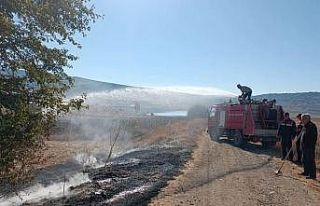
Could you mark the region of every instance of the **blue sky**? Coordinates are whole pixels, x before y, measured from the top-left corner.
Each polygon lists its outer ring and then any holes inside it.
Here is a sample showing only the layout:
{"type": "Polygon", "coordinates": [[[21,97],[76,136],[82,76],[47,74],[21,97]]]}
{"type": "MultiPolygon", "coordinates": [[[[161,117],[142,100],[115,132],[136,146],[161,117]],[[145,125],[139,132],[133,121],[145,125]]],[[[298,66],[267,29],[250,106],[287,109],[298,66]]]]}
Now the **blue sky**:
{"type": "Polygon", "coordinates": [[[73,50],[81,58],[73,64],[74,68],[69,74],[102,81],[141,86],[191,86],[214,87],[237,93],[236,83],[252,86],[255,94],[281,92],[320,91],[320,0],[314,0],[93,0],[98,12],[106,16],[93,25],[92,30],[87,37],[81,40],[83,46],[82,50],[73,50]]]}

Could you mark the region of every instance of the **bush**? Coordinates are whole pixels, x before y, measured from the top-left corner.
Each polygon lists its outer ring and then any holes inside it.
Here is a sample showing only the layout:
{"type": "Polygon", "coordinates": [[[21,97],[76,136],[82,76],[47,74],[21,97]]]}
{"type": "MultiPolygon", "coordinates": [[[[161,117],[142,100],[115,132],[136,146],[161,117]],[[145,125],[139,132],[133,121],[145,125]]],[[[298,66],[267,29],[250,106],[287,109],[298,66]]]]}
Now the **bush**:
{"type": "Polygon", "coordinates": [[[36,1],[6,0],[0,0],[0,103],[0,183],[13,180],[17,181],[29,172],[35,155],[42,144],[42,138],[47,135],[49,130],[54,123],[58,115],[69,112],[73,109],[81,109],[84,98],[65,101],[65,93],[73,84],[73,80],[65,73],[65,69],[71,67],[70,62],[78,59],[67,51],[63,46],[68,43],[80,48],[80,44],[73,38],[79,33],[83,35],[90,30],[90,24],[99,16],[94,13],[94,9],[88,6],[89,0],[57,0],[53,1],[43,0],[36,1]]]}

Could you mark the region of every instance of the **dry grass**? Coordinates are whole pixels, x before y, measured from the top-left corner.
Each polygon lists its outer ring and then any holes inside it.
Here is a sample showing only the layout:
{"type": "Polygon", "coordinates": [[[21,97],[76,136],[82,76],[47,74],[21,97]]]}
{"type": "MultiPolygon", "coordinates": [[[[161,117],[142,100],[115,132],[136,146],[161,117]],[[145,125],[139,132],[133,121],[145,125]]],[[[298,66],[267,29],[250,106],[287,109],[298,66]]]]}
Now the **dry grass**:
{"type": "MultiPolygon", "coordinates": [[[[178,138],[178,142],[184,146],[190,147],[195,145],[196,138],[194,132],[198,132],[205,129],[206,121],[205,119],[195,119],[191,120],[181,120],[169,122],[162,121],[151,127],[143,121],[140,121],[135,129],[134,134],[138,133],[142,134],[137,137],[132,137],[130,140],[130,145],[137,147],[143,147],[149,145],[157,144],[164,141],[173,142],[178,138]]],[[[52,136],[45,143],[45,147],[39,156],[38,161],[35,161],[34,165],[36,169],[43,168],[58,164],[62,164],[76,155],[80,153],[86,153],[86,151],[90,151],[92,153],[98,153],[109,148],[109,144],[94,140],[76,140],[73,138],[67,138],[62,135],[57,138],[52,136]]],[[[123,149],[123,145],[119,142],[114,149],[119,152],[123,149]]]]}
{"type": "MultiPolygon", "coordinates": [[[[190,129],[199,130],[201,126],[206,124],[205,120],[197,120],[189,121],[185,120],[171,123],[172,124],[162,125],[148,132],[144,131],[144,134],[139,138],[134,138],[134,145],[140,146],[152,144],[166,140],[176,137],[189,136],[187,135],[193,136],[192,134],[190,135],[190,129]]],[[[92,150],[97,150],[101,149],[102,145],[97,145],[97,142],[85,141],[47,141],[46,144],[46,149],[45,149],[41,159],[42,160],[40,164],[35,166],[38,168],[42,168],[51,165],[62,163],[67,160],[71,158],[74,154],[80,151],[85,145],[92,150]]],[[[317,125],[319,131],[319,135],[316,150],[316,155],[317,167],[320,171],[320,117],[313,120],[317,125]]],[[[183,138],[179,140],[186,146],[189,145],[189,146],[194,145],[195,138],[183,138]]]]}
{"type": "Polygon", "coordinates": [[[92,151],[96,150],[100,145],[97,144],[97,142],[89,141],[62,141],[50,140],[52,141],[47,141],[45,142],[45,146],[42,151],[39,158],[38,159],[34,164],[35,169],[45,168],[46,167],[58,164],[62,164],[73,157],[75,154],[80,153],[84,150],[84,148],[88,149],[92,151]]]}

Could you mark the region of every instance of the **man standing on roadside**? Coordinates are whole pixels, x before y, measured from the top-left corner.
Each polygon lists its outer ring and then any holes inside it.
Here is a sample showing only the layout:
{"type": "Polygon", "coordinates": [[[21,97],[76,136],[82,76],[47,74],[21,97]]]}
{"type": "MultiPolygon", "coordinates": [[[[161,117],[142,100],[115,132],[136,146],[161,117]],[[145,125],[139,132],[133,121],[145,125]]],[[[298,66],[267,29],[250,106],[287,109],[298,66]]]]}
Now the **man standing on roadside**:
{"type": "Polygon", "coordinates": [[[302,122],[304,126],[302,130],[303,133],[301,142],[302,146],[303,158],[304,168],[304,172],[300,174],[306,176],[307,179],[316,179],[316,171],[315,154],[315,150],[317,139],[318,133],[316,125],[312,122],[311,121],[311,117],[309,114],[306,114],[302,115],[302,122]]]}
{"type": "Polygon", "coordinates": [[[298,121],[296,129],[296,137],[294,141],[294,142],[296,146],[296,151],[297,159],[296,164],[301,165],[302,163],[302,157],[301,140],[301,134],[303,127],[302,119],[302,115],[301,113],[296,116],[297,121],[298,121]]]}
{"type": "MultiPolygon", "coordinates": [[[[282,157],[282,159],[285,159],[292,146],[292,140],[294,139],[296,132],[296,125],[294,121],[290,119],[290,117],[289,113],[286,112],[284,116],[284,119],[280,126],[278,130],[278,134],[277,134],[281,139],[282,157]]],[[[289,160],[292,161],[293,161],[293,152],[292,149],[289,155],[289,160]]]]}

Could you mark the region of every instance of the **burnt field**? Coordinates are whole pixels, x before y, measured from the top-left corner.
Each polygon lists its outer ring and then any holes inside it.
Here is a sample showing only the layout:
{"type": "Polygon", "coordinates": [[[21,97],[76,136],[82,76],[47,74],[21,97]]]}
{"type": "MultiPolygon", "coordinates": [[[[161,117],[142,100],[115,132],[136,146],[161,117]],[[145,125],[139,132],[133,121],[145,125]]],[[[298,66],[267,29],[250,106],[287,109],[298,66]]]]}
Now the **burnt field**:
{"type": "Polygon", "coordinates": [[[189,158],[192,150],[181,147],[173,147],[169,148],[163,147],[152,147],[144,150],[134,151],[117,158],[113,159],[111,163],[103,167],[95,169],[90,168],[86,171],[91,181],[74,187],[70,187],[68,196],[49,200],[43,200],[36,204],[30,204],[33,205],[145,205],[149,202],[151,198],[157,195],[161,188],[167,185],[167,182],[179,174],[180,169],[189,158]]]}
{"type": "Polygon", "coordinates": [[[179,174],[185,163],[190,159],[192,151],[196,144],[196,138],[205,128],[205,121],[180,117],[138,117],[126,119],[117,119],[111,122],[98,120],[90,121],[92,131],[84,133],[84,128],[76,126],[83,121],[76,121],[77,124],[66,126],[64,132],[53,133],[46,142],[46,147],[35,167],[33,180],[26,184],[17,185],[14,189],[7,186],[1,186],[0,205],[119,205],[145,205],[172,179],[179,174]]]}

